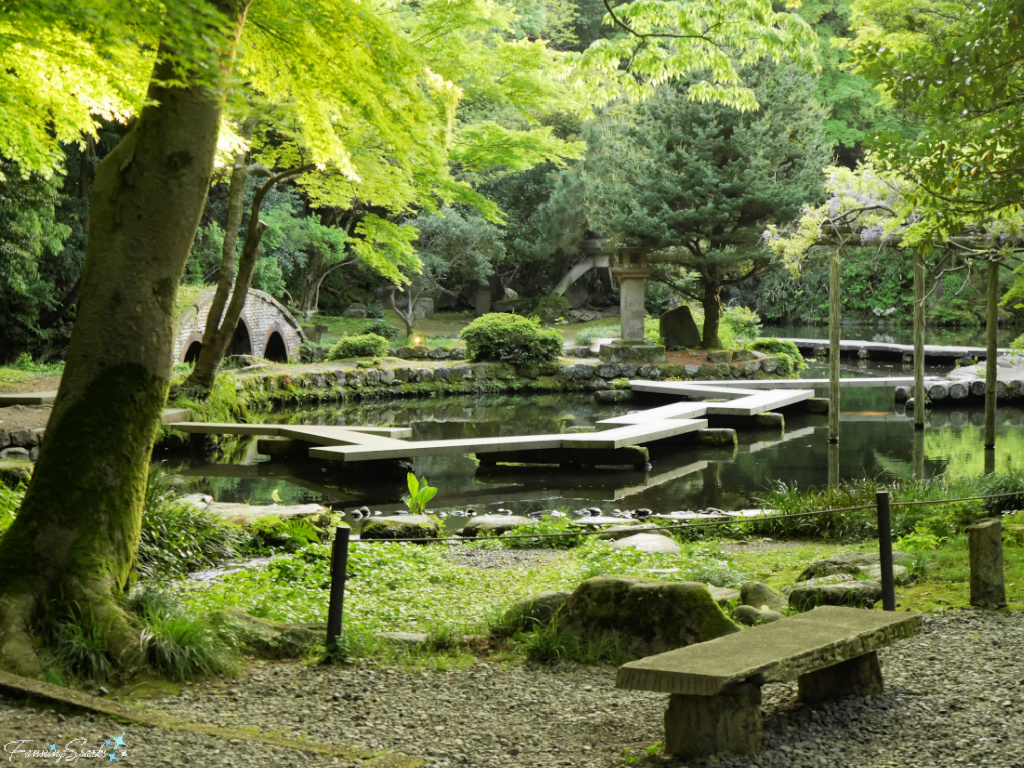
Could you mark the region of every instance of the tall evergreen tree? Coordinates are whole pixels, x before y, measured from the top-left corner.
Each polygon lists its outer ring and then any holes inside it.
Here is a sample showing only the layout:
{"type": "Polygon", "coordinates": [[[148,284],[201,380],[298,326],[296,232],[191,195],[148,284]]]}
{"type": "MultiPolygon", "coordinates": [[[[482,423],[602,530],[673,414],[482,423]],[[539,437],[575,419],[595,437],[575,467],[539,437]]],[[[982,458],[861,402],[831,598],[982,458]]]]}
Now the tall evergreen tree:
{"type": "Polygon", "coordinates": [[[720,348],[719,329],[722,289],[763,272],[774,257],[760,245],[766,224],[790,220],[805,203],[817,200],[824,180],[822,171],[829,159],[821,134],[823,112],[814,99],[814,79],[794,69],[761,67],[748,73],[761,109],[746,113],[730,107],[697,103],[687,98],[686,85],[664,87],[639,107],[619,107],[588,130],[588,152],[584,173],[587,212],[592,230],[623,244],[651,249],[663,280],[704,305],[703,346],[720,348]]]}

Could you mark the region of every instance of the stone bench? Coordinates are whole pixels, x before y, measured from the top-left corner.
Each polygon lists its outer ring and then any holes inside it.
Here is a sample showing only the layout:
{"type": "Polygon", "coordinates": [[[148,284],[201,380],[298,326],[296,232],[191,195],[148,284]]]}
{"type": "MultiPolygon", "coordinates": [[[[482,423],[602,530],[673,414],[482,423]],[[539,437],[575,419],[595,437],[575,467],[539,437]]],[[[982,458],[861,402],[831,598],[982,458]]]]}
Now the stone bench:
{"type": "Polygon", "coordinates": [[[665,717],[665,751],[681,758],[705,756],[720,751],[741,754],[759,753],[762,743],[761,684],[798,680],[800,699],[811,704],[849,695],[877,695],[884,690],[876,649],[921,632],[922,616],[824,605],[811,611],[709,641],[640,659],[619,668],[616,683],[619,688],[670,693],[670,701],[665,717]]]}

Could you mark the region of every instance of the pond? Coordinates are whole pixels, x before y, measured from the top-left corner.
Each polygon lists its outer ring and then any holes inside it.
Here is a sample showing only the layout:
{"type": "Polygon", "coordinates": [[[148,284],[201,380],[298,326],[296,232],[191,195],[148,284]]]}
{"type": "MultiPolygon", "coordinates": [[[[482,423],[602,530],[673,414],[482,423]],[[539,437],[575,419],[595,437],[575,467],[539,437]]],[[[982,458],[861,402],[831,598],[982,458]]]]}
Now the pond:
{"type": "MultiPolygon", "coordinates": [[[[665,449],[652,444],[650,472],[607,470],[583,472],[560,471],[557,467],[517,466],[480,467],[471,456],[420,457],[413,462],[414,471],[440,489],[430,508],[439,511],[473,508],[482,514],[504,508],[523,514],[540,509],[598,507],[606,512],[647,507],[658,513],[714,506],[726,510],[757,506],[757,497],[776,481],[804,488],[826,485],[830,479],[826,416],[790,413],[784,431],[740,432],[738,451],[701,448],[665,449]]],[[[600,420],[644,406],[597,404],[589,393],[565,395],[495,395],[344,404],[310,410],[283,410],[267,415],[267,421],[310,424],[410,425],[416,440],[535,434],[587,430],[600,420]]],[[[923,475],[977,475],[985,472],[982,408],[930,411],[928,429],[915,437],[912,421],[894,401],[892,389],[886,387],[843,390],[838,470],[840,480],[912,478],[916,446],[923,475]]],[[[252,441],[235,445],[228,454],[212,463],[196,461],[168,465],[167,469],[182,476],[183,490],[208,492],[219,500],[259,503],[319,501],[348,512],[364,504],[385,513],[403,509],[404,478],[375,478],[358,465],[347,474],[321,462],[268,460],[257,455],[252,441]]],[[[1000,408],[995,468],[1002,470],[1024,466],[1024,410],[1000,408]]],[[[910,375],[907,366],[843,361],[844,375],[910,375]]],[[[820,364],[805,370],[806,377],[827,375],[820,364]]]]}

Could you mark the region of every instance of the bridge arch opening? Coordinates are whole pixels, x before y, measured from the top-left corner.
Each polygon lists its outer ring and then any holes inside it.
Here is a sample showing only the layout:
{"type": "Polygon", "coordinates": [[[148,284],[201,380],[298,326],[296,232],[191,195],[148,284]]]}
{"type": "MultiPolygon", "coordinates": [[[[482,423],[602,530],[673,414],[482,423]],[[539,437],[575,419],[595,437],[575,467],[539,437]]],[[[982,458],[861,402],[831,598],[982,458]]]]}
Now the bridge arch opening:
{"type": "Polygon", "coordinates": [[[274,331],[270,336],[267,342],[265,351],[263,356],[270,361],[281,363],[288,363],[288,354],[286,345],[281,335],[278,331],[274,331]]]}
{"type": "Polygon", "coordinates": [[[247,325],[240,319],[236,327],[231,340],[226,351],[226,355],[250,355],[253,353],[251,341],[247,325]]]}
{"type": "Polygon", "coordinates": [[[202,342],[197,340],[191,343],[188,347],[182,362],[189,363],[193,363],[197,361],[202,348],[202,342]]]}

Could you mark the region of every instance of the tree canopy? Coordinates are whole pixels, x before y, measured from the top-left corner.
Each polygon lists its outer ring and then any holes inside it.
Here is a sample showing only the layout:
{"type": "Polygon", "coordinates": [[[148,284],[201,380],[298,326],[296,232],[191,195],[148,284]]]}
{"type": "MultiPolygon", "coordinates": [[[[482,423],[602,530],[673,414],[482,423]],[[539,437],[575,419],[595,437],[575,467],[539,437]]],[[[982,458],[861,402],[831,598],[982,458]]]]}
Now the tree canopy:
{"type": "Polygon", "coordinates": [[[705,346],[718,347],[717,322],[722,287],[741,282],[765,269],[773,257],[761,247],[761,233],[769,222],[784,222],[795,216],[806,201],[815,199],[821,186],[821,170],[829,158],[820,133],[824,114],[813,98],[814,80],[794,68],[773,68],[763,65],[748,73],[762,108],[754,113],[723,106],[702,105],[689,99],[686,85],[664,87],[636,110],[614,109],[588,132],[590,148],[583,172],[590,228],[625,245],[656,251],[651,260],[660,263],[661,277],[685,293],[691,293],[705,304],[705,346]],[[687,271],[696,272],[699,288],[695,292],[685,276],[687,271]]]}

